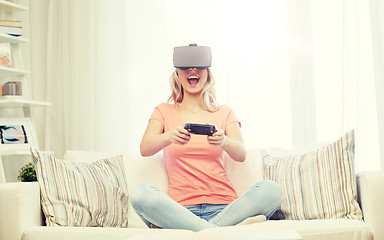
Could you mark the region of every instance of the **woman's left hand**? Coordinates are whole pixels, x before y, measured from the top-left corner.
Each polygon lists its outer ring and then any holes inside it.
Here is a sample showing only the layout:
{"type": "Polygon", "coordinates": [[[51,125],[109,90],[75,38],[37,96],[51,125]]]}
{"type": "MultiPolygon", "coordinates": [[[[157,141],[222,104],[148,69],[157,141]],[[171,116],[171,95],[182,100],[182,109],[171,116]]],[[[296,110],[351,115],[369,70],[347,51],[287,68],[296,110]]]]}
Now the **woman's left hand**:
{"type": "Polygon", "coordinates": [[[218,129],[212,136],[208,136],[207,139],[208,143],[213,146],[216,147],[222,147],[224,145],[226,138],[226,136],[223,130],[222,129],[218,129]]]}

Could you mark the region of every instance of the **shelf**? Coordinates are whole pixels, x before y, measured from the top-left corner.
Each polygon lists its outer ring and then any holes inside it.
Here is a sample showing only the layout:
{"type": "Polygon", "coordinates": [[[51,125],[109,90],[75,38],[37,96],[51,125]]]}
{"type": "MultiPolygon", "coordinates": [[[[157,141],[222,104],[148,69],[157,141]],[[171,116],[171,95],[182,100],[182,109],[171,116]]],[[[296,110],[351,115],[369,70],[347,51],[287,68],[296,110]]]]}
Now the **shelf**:
{"type": "MultiPolygon", "coordinates": [[[[5,150],[5,149],[0,150],[0,156],[21,155],[31,155],[31,153],[29,147],[23,147],[25,148],[15,149],[9,149],[5,150]]],[[[54,155],[54,152],[52,151],[38,151],[41,153],[52,155],[54,155]]]]}
{"type": "Polygon", "coordinates": [[[3,43],[28,43],[29,41],[29,39],[22,37],[17,37],[2,33],[0,33],[0,42],[3,43]]]}
{"type": "Polygon", "coordinates": [[[22,5],[8,1],[4,0],[0,0],[0,8],[1,8],[7,11],[23,11],[28,10],[28,8],[22,5]]]}
{"type": "Polygon", "coordinates": [[[15,155],[27,155],[28,148],[23,147],[25,148],[15,149],[1,149],[0,152],[0,156],[15,155]]]}
{"type": "Polygon", "coordinates": [[[9,67],[0,66],[0,77],[10,77],[15,76],[26,75],[30,74],[30,72],[25,70],[18,69],[9,67]]]}
{"type": "Polygon", "coordinates": [[[1,96],[0,99],[0,108],[11,107],[24,107],[43,106],[50,106],[53,104],[49,102],[39,101],[27,99],[21,96],[1,96]]]}

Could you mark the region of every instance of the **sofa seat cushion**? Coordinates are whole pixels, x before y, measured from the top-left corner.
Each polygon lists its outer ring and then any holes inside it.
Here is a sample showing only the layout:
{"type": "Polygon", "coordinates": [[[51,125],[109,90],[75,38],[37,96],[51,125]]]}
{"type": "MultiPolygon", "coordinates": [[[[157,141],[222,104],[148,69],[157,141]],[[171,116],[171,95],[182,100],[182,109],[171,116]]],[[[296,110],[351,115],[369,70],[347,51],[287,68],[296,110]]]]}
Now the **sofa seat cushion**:
{"type": "MultiPolygon", "coordinates": [[[[237,228],[242,228],[246,229],[251,228],[255,230],[255,232],[269,230],[274,231],[295,230],[301,235],[304,240],[373,240],[373,234],[369,225],[363,221],[351,219],[319,219],[315,220],[271,220],[266,222],[234,227],[237,228]]],[[[211,231],[210,229],[203,231],[211,231]]]]}
{"type": "Polygon", "coordinates": [[[137,228],[122,228],[100,227],[45,227],[41,226],[39,227],[30,227],[24,231],[22,240],[70,240],[120,240],[129,239],[134,236],[139,235],[148,234],[152,234],[154,239],[161,235],[165,235],[170,237],[175,236],[181,237],[187,235],[194,233],[187,230],[159,229],[137,228]]]}
{"type": "Polygon", "coordinates": [[[24,231],[23,240],[64,240],[68,239],[75,240],[85,240],[89,239],[96,240],[103,240],[144,239],[165,239],[170,240],[175,239],[197,239],[201,240],[212,239],[241,239],[240,236],[247,236],[245,239],[253,239],[248,237],[250,236],[276,232],[280,231],[287,232],[295,231],[301,236],[303,240],[373,240],[373,236],[370,228],[368,224],[362,221],[349,219],[324,219],[320,220],[273,220],[265,222],[239,226],[208,229],[198,232],[192,232],[187,230],[128,228],[113,228],[91,227],[33,227],[29,228],[24,231]]]}
{"type": "Polygon", "coordinates": [[[217,240],[215,239],[224,240],[287,240],[301,240],[303,239],[299,233],[293,230],[255,230],[251,228],[247,229],[241,228],[236,228],[226,227],[224,228],[219,228],[212,230],[208,231],[194,232],[181,235],[183,236],[175,235],[171,235],[159,234],[154,238],[153,234],[140,234],[136,235],[128,240],[217,240]]]}

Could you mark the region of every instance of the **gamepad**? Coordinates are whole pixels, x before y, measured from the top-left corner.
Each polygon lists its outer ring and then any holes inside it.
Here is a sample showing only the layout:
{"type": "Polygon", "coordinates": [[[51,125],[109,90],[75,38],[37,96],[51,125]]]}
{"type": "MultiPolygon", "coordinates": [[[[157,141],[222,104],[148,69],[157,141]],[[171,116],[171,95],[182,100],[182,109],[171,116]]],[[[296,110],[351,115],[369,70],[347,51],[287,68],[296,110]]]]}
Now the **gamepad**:
{"type": "Polygon", "coordinates": [[[217,130],[215,126],[213,125],[206,125],[200,124],[186,123],[184,127],[187,130],[191,133],[196,134],[212,136],[217,130]]]}

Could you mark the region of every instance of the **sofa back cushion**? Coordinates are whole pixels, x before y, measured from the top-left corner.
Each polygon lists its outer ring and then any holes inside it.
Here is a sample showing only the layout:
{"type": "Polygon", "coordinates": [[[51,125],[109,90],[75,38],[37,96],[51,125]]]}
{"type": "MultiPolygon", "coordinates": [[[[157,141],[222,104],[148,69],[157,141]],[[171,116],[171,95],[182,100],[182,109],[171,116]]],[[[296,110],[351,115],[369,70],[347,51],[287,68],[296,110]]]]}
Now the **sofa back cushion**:
{"type": "Polygon", "coordinates": [[[232,183],[237,194],[239,196],[249,189],[253,184],[259,181],[263,180],[262,164],[261,151],[260,149],[248,149],[247,152],[247,156],[245,162],[237,162],[233,160],[227,155],[225,155],[225,167],[228,179],[232,183]]]}

